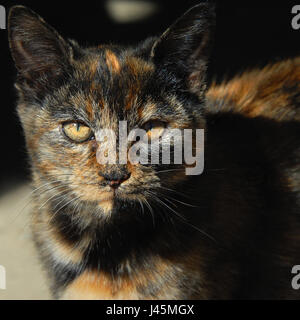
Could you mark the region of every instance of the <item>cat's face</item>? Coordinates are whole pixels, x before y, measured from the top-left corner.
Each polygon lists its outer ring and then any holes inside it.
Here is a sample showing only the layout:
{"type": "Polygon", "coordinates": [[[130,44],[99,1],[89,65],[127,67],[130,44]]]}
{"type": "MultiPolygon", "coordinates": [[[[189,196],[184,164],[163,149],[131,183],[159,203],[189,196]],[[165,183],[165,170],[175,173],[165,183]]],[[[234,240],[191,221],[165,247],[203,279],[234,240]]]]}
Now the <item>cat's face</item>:
{"type": "MultiPolygon", "coordinates": [[[[46,190],[59,190],[64,196],[64,202],[74,206],[80,203],[92,203],[103,213],[111,213],[117,200],[145,203],[158,197],[169,189],[176,189],[176,185],[187,180],[184,163],[175,165],[128,163],[101,164],[96,154],[100,143],[98,137],[101,129],[109,129],[113,131],[119,143],[119,121],[126,121],[128,132],[137,128],[143,128],[149,137],[155,138],[155,134],[170,128],[180,129],[202,127],[201,108],[204,96],[207,53],[209,42],[209,28],[213,22],[213,10],[207,5],[200,5],[190,11],[173,25],[161,38],[149,40],[135,48],[125,48],[114,46],[102,46],[91,48],[81,48],[74,42],[63,39],[39,17],[26,8],[18,6],[11,10],[9,21],[9,29],[11,50],[19,72],[17,84],[19,99],[18,111],[24,128],[28,150],[31,157],[35,181],[38,185],[47,184],[46,190]]],[[[116,148],[117,160],[120,149],[116,148]]],[[[134,142],[127,144],[128,149],[134,142]]]]}

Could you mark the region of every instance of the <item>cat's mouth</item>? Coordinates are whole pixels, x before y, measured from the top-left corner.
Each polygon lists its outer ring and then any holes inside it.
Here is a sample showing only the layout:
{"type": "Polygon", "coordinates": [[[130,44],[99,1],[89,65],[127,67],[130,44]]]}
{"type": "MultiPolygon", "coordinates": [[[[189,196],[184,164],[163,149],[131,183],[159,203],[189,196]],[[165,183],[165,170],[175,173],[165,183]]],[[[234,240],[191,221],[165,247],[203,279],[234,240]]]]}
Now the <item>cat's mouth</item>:
{"type": "Polygon", "coordinates": [[[116,200],[138,200],[139,198],[143,198],[143,194],[137,189],[132,186],[132,187],[128,188],[128,184],[125,188],[125,186],[119,186],[117,187],[108,185],[106,186],[101,188],[101,192],[99,198],[101,202],[109,201],[113,202],[116,200]]]}
{"type": "Polygon", "coordinates": [[[108,191],[101,192],[100,196],[100,200],[103,201],[105,201],[114,200],[115,196],[115,191],[113,190],[106,190],[108,191]]]}
{"type": "Polygon", "coordinates": [[[146,176],[143,172],[131,172],[131,174],[123,175],[115,175],[112,177],[105,175],[104,179],[96,181],[91,181],[84,183],[83,187],[79,191],[77,187],[76,190],[80,195],[80,199],[87,202],[95,204],[104,211],[109,213],[114,208],[125,202],[126,203],[140,203],[149,200],[152,191],[158,187],[159,187],[160,183],[159,179],[154,174],[150,175],[149,172],[146,176]]]}
{"type": "Polygon", "coordinates": [[[99,206],[102,210],[104,214],[110,214],[115,206],[116,202],[123,201],[125,200],[138,201],[138,200],[140,196],[137,191],[132,192],[128,192],[127,193],[126,188],[115,188],[108,186],[107,186],[100,192],[98,204],[99,206]]]}
{"type": "Polygon", "coordinates": [[[128,196],[128,195],[125,189],[119,187],[107,185],[107,186],[101,188],[100,199],[102,201],[112,201],[117,199],[121,199],[128,196]]]}

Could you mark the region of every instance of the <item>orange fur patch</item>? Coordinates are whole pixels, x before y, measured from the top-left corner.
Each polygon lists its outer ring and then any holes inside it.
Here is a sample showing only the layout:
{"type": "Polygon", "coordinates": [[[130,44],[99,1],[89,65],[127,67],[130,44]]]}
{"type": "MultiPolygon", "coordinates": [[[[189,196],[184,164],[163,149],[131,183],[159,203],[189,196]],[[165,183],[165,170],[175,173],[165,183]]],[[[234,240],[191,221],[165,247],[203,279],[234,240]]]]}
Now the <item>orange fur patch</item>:
{"type": "Polygon", "coordinates": [[[98,59],[95,59],[90,65],[90,70],[92,79],[94,77],[97,71],[99,64],[99,63],[98,59]]]}
{"type": "Polygon", "coordinates": [[[295,119],[300,119],[300,114],[296,112],[294,107],[290,100],[291,96],[291,90],[298,92],[300,89],[300,58],[295,58],[276,63],[272,65],[267,66],[262,69],[256,69],[242,74],[235,77],[229,81],[224,82],[219,85],[214,83],[207,92],[207,98],[213,101],[217,100],[230,102],[223,111],[233,111],[241,113],[249,117],[263,116],[269,118],[281,120],[295,119]]]}
{"type": "Polygon", "coordinates": [[[64,293],[61,299],[80,300],[124,300],[122,299],[130,300],[134,300],[139,298],[135,289],[132,285],[129,280],[125,279],[118,282],[113,282],[110,276],[104,273],[98,273],[94,271],[87,271],[82,274],[68,287],[64,293]]]}
{"type": "Polygon", "coordinates": [[[86,111],[90,120],[92,121],[94,119],[94,115],[93,110],[92,103],[91,99],[88,99],[87,102],[86,107],[86,111]]]}
{"type": "Polygon", "coordinates": [[[121,68],[121,66],[119,61],[116,56],[112,51],[108,50],[106,52],[106,62],[109,67],[110,67],[113,72],[118,73],[120,72],[121,68]]]}

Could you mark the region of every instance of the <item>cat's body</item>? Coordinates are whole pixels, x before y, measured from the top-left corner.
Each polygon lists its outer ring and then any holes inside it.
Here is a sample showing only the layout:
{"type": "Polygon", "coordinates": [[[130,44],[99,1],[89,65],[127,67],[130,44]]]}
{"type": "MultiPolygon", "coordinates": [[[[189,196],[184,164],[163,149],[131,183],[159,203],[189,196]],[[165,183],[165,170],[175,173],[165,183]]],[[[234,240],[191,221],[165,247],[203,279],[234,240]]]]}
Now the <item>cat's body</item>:
{"type": "Polygon", "coordinates": [[[29,10],[17,6],[10,15],[10,38],[13,55],[19,70],[18,86],[20,94],[18,110],[24,128],[33,171],[35,207],[32,224],[35,241],[49,276],[54,297],[65,299],[169,299],[300,298],[300,293],[291,287],[292,267],[300,263],[300,123],[300,81],[300,58],[281,62],[261,70],[252,71],[221,85],[213,85],[205,94],[205,74],[210,32],[213,22],[213,9],[206,3],[194,8],[179,20],[159,39],[150,39],[135,49],[111,46],[83,49],[73,42],[64,41],[29,10]],[[129,163],[125,166],[103,166],[96,161],[95,140],[88,140],[82,144],[73,144],[63,136],[64,123],[74,120],[84,122],[96,132],[98,127],[117,128],[117,121],[126,119],[130,127],[141,126],[150,119],[165,120],[171,128],[205,128],[205,170],[200,176],[185,176],[185,165],[155,166],[134,165],[129,163]],[[112,195],[108,185],[103,185],[108,174],[124,177],[125,170],[127,176],[112,195]],[[46,33],[46,40],[41,36],[46,33]]]}

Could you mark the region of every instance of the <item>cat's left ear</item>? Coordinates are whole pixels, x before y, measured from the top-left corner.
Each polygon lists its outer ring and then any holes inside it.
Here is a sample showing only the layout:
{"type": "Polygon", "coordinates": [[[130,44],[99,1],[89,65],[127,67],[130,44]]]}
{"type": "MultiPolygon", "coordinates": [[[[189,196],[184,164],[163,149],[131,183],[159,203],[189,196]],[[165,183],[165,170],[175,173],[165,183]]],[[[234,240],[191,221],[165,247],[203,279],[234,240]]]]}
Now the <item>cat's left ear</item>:
{"type": "Polygon", "coordinates": [[[195,6],[190,9],[169,28],[163,34],[154,44],[151,51],[151,56],[155,64],[164,69],[175,74],[184,81],[189,91],[198,95],[202,95],[206,87],[206,71],[211,48],[213,35],[215,27],[215,5],[209,1],[195,6]]]}

